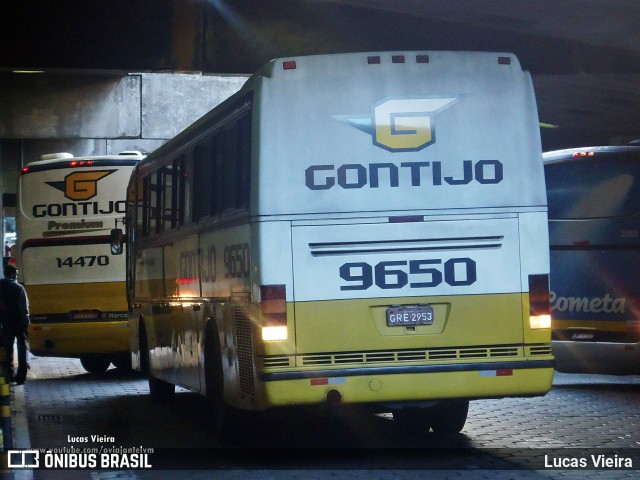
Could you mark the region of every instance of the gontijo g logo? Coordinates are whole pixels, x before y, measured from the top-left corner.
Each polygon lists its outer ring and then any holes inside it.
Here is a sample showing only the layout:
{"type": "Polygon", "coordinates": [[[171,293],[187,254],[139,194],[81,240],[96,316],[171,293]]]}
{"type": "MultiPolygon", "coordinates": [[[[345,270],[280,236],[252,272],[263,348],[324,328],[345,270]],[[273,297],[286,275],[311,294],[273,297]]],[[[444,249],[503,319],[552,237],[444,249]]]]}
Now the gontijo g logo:
{"type": "Polygon", "coordinates": [[[126,200],[117,200],[99,201],[93,200],[98,194],[98,182],[118,170],[82,171],[75,171],[65,176],[63,181],[52,181],[44,183],[62,192],[67,199],[73,202],[42,204],[34,204],[32,211],[33,217],[37,218],[52,217],[72,217],[80,215],[104,215],[125,212],[126,200]]]}
{"type": "Polygon", "coordinates": [[[97,195],[97,185],[98,181],[116,171],[114,170],[105,170],[101,171],[77,171],[69,174],[60,182],[45,182],[49,185],[63,192],[66,198],[76,201],[83,201],[91,199],[97,195]]]}
{"type": "MultiPolygon", "coordinates": [[[[500,184],[504,177],[504,167],[501,161],[494,158],[474,160],[440,159],[429,160],[392,155],[396,158],[381,162],[369,163],[321,164],[308,166],[305,170],[305,186],[311,190],[325,191],[337,186],[343,189],[354,190],[367,187],[374,189],[381,187],[381,178],[385,178],[386,187],[397,188],[402,184],[413,187],[430,186],[461,186],[476,182],[483,185],[500,184]]],[[[348,124],[370,135],[375,146],[393,153],[417,152],[436,142],[433,117],[456,103],[459,99],[454,97],[434,98],[430,97],[398,98],[388,97],[372,105],[370,116],[342,115],[332,115],[335,119],[348,124]]]]}
{"type": "Polygon", "coordinates": [[[344,121],[373,136],[374,145],[393,152],[406,151],[418,151],[435,142],[434,126],[431,118],[456,102],[456,98],[387,98],[373,105],[371,117],[341,116],[334,116],[339,120],[344,121]]]}

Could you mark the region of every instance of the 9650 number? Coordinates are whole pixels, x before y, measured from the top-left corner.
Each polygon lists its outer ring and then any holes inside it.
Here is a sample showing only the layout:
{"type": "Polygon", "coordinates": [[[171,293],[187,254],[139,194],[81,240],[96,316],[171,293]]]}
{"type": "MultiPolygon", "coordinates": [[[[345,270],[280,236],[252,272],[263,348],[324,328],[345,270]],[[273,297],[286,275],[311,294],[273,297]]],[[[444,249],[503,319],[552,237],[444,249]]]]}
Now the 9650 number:
{"type": "Polygon", "coordinates": [[[340,277],[348,283],[340,286],[342,291],[355,290],[365,290],[375,285],[382,289],[401,289],[408,285],[411,288],[429,288],[438,286],[444,282],[451,286],[469,286],[477,281],[476,262],[469,258],[452,258],[443,263],[442,259],[431,259],[404,261],[404,260],[380,262],[374,266],[364,262],[352,262],[343,264],[339,269],[340,277]]]}

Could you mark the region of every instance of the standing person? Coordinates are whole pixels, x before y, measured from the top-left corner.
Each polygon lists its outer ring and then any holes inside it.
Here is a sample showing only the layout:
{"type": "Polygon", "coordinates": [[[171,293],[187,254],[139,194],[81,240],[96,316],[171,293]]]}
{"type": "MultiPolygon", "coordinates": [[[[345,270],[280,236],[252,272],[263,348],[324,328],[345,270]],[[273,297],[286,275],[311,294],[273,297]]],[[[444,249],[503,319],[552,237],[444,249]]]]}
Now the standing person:
{"type": "Polygon", "coordinates": [[[20,385],[24,384],[28,368],[27,359],[27,339],[29,320],[29,310],[28,299],[24,287],[17,282],[17,268],[12,265],[5,265],[4,270],[4,278],[0,280],[0,321],[2,328],[3,341],[7,360],[7,373],[11,376],[10,381],[20,385]],[[13,346],[17,339],[18,367],[15,376],[13,376],[13,346]]]}

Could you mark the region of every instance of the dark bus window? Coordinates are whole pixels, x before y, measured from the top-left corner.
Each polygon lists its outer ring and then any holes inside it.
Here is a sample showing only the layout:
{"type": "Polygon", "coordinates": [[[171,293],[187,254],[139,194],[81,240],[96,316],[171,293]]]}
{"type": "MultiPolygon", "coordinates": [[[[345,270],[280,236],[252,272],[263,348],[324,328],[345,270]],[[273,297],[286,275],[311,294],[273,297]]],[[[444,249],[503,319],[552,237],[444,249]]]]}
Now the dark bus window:
{"type": "Polygon", "coordinates": [[[176,228],[184,224],[185,218],[185,187],[186,183],[185,162],[185,157],[181,156],[180,158],[174,160],[172,165],[174,176],[172,194],[174,209],[172,213],[172,228],[176,228]]]}
{"type": "Polygon", "coordinates": [[[632,161],[629,157],[621,159],[620,156],[604,155],[592,160],[558,162],[545,165],[549,219],[577,219],[623,217],[636,215],[640,208],[640,161],[632,161]]]}
{"type": "Polygon", "coordinates": [[[236,190],[237,168],[238,142],[238,128],[236,122],[223,131],[219,140],[222,140],[223,145],[222,152],[222,211],[236,210],[236,190]]]}
{"type": "Polygon", "coordinates": [[[239,120],[238,125],[238,167],[236,177],[236,208],[241,209],[247,209],[250,197],[251,139],[251,118],[249,113],[239,120]]]}
{"type": "Polygon", "coordinates": [[[211,202],[211,191],[209,178],[211,178],[211,161],[208,154],[208,149],[203,145],[195,146],[194,153],[194,171],[193,175],[194,179],[193,206],[193,219],[196,221],[209,214],[209,206],[211,202]]]}
{"type": "Polygon", "coordinates": [[[152,225],[156,227],[152,230],[156,233],[161,233],[162,229],[162,190],[163,170],[161,169],[152,175],[151,194],[151,204],[152,208],[151,221],[152,225]]]}
{"type": "Polygon", "coordinates": [[[141,226],[142,234],[145,237],[150,234],[150,224],[151,202],[151,178],[147,175],[142,182],[142,197],[141,208],[142,212],[138,211],[138,222],[141,222],[141,226]]]}
{"type": "Polygon", "coordinates": [[[169,230],[176,227],[174,220],[176,208],[176,193],[173,186],[177,183],[174,180],[174,170],[173,165],[168,165],[162,168],[163,174],[163,203],[162,216],[163,230],[169,230]]]}

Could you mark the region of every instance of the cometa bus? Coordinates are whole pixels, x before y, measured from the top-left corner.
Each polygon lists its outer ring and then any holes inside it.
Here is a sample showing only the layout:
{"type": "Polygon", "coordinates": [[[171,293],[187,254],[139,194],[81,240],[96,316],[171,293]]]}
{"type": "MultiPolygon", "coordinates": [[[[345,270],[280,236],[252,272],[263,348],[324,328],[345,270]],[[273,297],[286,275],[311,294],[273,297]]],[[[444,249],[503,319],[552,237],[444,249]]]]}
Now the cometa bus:
{"type": "Polygon", "coordinates": [[[544,154],[549,211],[551,261],[551,301],[553,349],[556,359],[556,369],[563,372],[577,373],[640,374],[640,285],[637,278],[640,265],[640,221],[638,214],[640,195],[640,145],[586,147],[548,152],[544,154]]]}
{"type": "Polygon", "coordinates": [[[152,397],[169,396],[178,385],[207,396],[219,425],[224,425],[229,413],[290,405],[363,404],[392,413],[396,422],[404,427],[449,432],[463,429],[470,399],[544,395],[551,387],[554,366],[551,352],[548,279],[549,263],[546,197],[536,106],[530,78],[512,54],[456,52],[386,52],[311,56],[274,60],[251,77],[241,90],[139,163],[128,186],[127,235],[132,241],[127,257],[132,366],[148,374],[152,397]]]}

